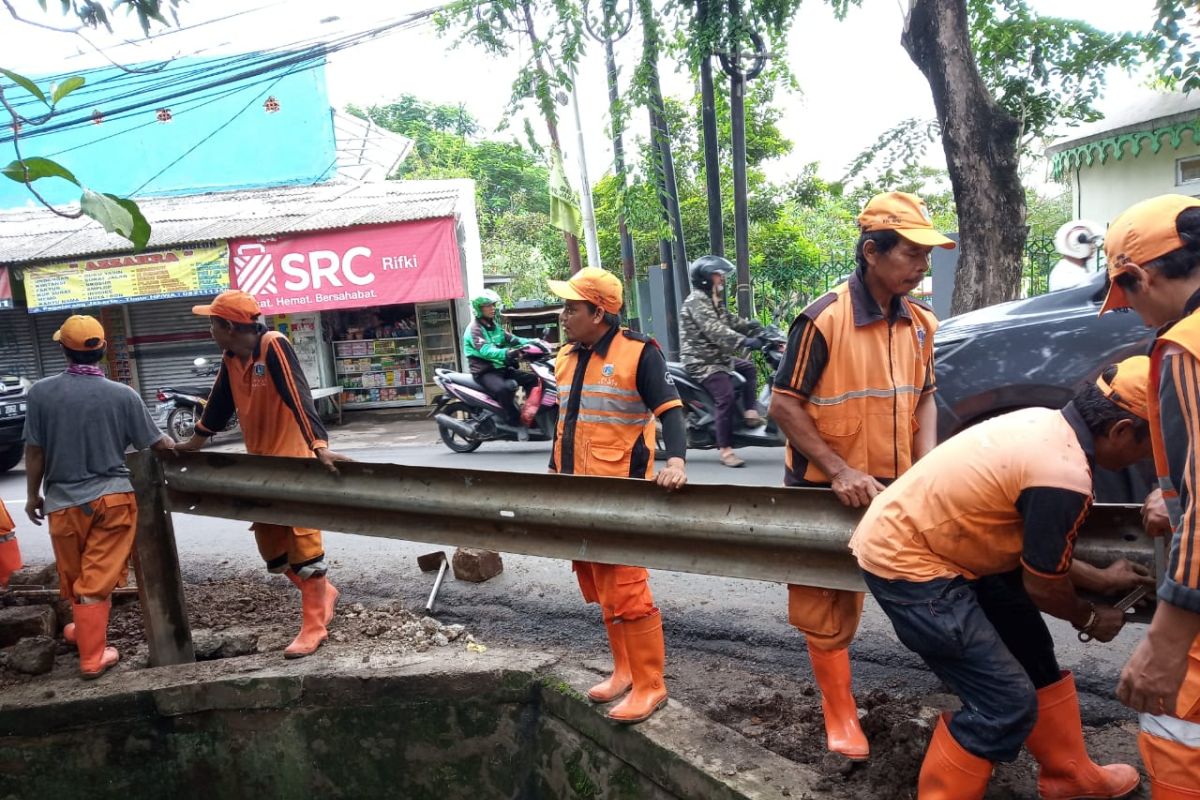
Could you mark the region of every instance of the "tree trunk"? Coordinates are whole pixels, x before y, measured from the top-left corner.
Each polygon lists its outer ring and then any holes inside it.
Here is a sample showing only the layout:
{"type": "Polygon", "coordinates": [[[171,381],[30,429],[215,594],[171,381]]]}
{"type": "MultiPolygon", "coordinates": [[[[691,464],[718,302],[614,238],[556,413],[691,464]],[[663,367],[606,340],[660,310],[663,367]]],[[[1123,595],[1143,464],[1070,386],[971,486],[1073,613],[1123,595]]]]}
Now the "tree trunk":
{"type": "Polygon", "coordinates": [[[942,132],[942,139],[958,214],[960,250],[951,310],[957,314],[1018,297],[1023,253],[1027,233],[1025,198],[1019,175],[1018,121],[996,105],[979,73],[970,46],[966,0],[912,0],[901,43],[929,83],[942,132]]]}

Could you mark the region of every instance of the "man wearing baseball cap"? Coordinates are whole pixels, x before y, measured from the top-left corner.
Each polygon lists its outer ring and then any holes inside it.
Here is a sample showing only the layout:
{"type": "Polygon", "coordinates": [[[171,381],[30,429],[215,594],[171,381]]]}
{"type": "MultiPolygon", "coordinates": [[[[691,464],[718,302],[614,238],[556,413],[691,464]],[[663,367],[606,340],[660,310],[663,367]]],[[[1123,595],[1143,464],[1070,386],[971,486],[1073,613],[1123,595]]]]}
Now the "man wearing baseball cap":
{"type": "MultiPolygon", "coordinates": [[[[549,469],[552,473],[651,479],[669,492],[686,484],[686,436],[681,403],[659,347],[652,338],[621,327],[619,318],[624,292],[620,280],[600,267],[580,269],[569,281],[549,281],[550,291],[565,301],[560,319],[567,345],[559,349],[555,369],[558,389],[559,417],[549,469]],[[654,475],[655,417],[661,419],[668,458],[665,469],[654,475]]],[[[667,702],[667,692],[663,678],[665,651],[661,618],[649,588],[646,568],[576,561],[572,562],[585,602],[600,604],[614,663],[613,675],[587,691],[592,702],[608,703],[630,693],[607,714],[617,722],[634,723],[647,719],[667,702]]]]}
{"type": "Polygon", "coordinates": [[[1087,756],[1073,676],[1059,668],[1042,612],[1068,621],[1086,637],[1107,643],[1122,629],[1126,614],[1119,608],[1091,603],[1077,595],[1076,587],[1118,593],[1153,579],[1127,570],[1123,582],[1102,583],[1106,572],[1073,561],[1073,544],[1092,502],[1094,468],[1121,469],[1147,457],[1151,449],[1147,394],[1148,358],[1136,356],[1109,367],[1061,410],[1034,408],[1009,413],[967,429],[941,444],[888,486],[873,501],[849,542],[869,590],[892,622],[899,641],[922,658],[939,679],[962,699],[962,709],[939,718],[921,769],[917,795],[922,800],[977,800],[984,796],[994,763],[1015,761],[1024,744],[1039,764],[1038,796],[1047,800],[1125,797],[1139,785],[1138,772],[1130,765],[1098,766],[1087,756]]]}
{"type": "MultiPolygon", "coordinates": [[[[924,279],[933,247],[954,248],[954,243],[934,228],[924,202],[913,194],[890,192],[872,197],[859,217],[860,235],[856,250],[857,268],[848,280],[809,305],[792,323],[787,352],[775,379],[770,414],[787,438],[785,485],[831,487],[843,505],[865,508],[876,494],[936,445],[933,344],[937,321],[931,309],[908,295],[924,279]]],[[[850,645],[862,612],[863,593],[789,585],[789,621],[805,634],[815,679],[820,688],[829,750],[859,761],[868,758],[870,748],[861,728],[851,687],[850,645]]]]}
{"type": "Polygon", "coordinates": [[[1168,563],[1158,588],[1158,603],[1152,623],[1121,674],[1117,692],[1120,701],[1141,713],[1139,745],[1151,782],[1153,800],[1200,798],[1200,532],[1200,510],[1197,506],[1196,453],[1200,445],[1200,200],[1182,195],[1162,195],[1131,206],[1112,223],[1104,240],[1110,288],[1101,311],[1130,307],[1150,326],[1160,329],[1152,350],[1150,377],[1150,419],[1155,465],[1171,531],[1168,563]]]}
{"type": "Polygon", "coordinates": [[[170,451],[173,442],[159,431],[141,398],[131,387],[109,380],[99,365],[106,352],[106,336],[101,324],[94,317],[77,315],[68,318],[52,337],[61,347],[69,366],[64,373],[37,382],[28,391],[25,427],[27,488],[26,513],[35,526],[47,518],[62,596],[72,602],[74,622],[65,628],[64,636],[78,645],[82,678],[97,678],[120,660],[117,649],[106,646],[112,591],[124,583],[137,525],[137,507],[125,456],[128,449],[170,451]]]}
{"type": "MultiPolygon", "coordinates": [[[[316,408],[304,374],[287,336],[267,329],[259,322],[261,313],[256,301],[244,291],[230,290],[219,295],[211,304],[193,307],[194,314],[211,317],[211,333],[216,343],[226,352],[202,416],[191,439],[176,448],[180,450],[199,450],[215,433],[224,430],[236,410],[248,454],[317,459],[330,471],[337,473],[336,463],[351,460],[328,449],[327,435],[316,408]]],[[[327,567],[320,530],[256,522],[252,527],[261,554],[270,572],[284,574],[302,593],[302,623],[300,632],[284,652],[285,658],[299,658],[312,654],[328,638],[327,626],[333,618],[338,592],[326,578],[327,567]]]]}

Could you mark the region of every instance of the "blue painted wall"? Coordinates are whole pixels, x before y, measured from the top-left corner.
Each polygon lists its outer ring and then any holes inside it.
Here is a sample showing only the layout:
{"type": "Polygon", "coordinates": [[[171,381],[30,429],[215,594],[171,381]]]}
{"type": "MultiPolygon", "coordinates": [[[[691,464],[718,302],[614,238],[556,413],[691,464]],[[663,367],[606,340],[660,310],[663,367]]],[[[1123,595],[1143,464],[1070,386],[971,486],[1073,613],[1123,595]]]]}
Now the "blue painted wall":
{"type": "MultiPolygon", "coordinates": [[[[96,190],[123,195],[177,195],[243,188],[314,183],[334,175],[335,143],[322,55],[287,66],[280,63],[294,54],[271,53],[229,57],[178,59],[154,74],[130,74],[111,68],[34,79],[44,91],[53,79],[80,73],[88,83],[62,101],[55,116],[44,126],[24,126],[20,140],[23,156],[47,156],[68,167],[82,183],[96,190]],[[172,122],[158,123],[155,111],[161,107],[171,110],[172,122]],[[263,106],[269,96],[279,101],[279,112],[269,114],[263,106]],[[119,113],[120,108],[154,100],[145,108],[119,113]],[[49,132],[51,126],[80,119],[83,123],[49,132]],[[160,96],[192,90],[191,94],[159,101],[160,96]],[[93,111],[105,115],[99,125],[91,122],[93,111]],[[260,69],[263,74],[245,75],[260,69]]],[[[77,201],[80,190],[60,179],[43,179],[36,184],[40,192],[55,204],[77,201]]],[[[24,186],[0,177],[0,210],[21,207],[33,202],[24,186]]],[[[20,112],[29,116],[45,109],[20,88],[5,86],[7,97],[21,101],[20,112]]],[[[0,165],[13,161],[11,134],[6,130],[0,137],[0,165]]]]}

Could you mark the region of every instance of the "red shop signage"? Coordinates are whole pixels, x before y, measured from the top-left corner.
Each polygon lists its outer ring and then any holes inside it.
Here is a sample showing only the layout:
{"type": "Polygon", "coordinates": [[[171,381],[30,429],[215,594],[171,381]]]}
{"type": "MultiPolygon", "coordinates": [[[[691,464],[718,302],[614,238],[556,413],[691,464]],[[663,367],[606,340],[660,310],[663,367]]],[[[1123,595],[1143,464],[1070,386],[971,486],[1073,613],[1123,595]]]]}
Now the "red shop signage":
{"type": "Polygon", "coordinates": [[[463,291],[458,247],[452,217],[281,237],[230,241],[230,285],[254,296],[265,315],[442,300],[460,297],[463,291]]]}

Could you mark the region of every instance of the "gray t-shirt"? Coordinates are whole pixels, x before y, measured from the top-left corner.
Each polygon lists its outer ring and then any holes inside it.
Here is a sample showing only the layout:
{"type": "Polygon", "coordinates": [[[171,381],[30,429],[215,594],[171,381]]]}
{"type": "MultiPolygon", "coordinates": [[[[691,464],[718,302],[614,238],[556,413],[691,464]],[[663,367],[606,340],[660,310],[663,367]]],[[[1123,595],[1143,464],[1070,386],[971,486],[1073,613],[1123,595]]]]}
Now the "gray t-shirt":
{"type": "Polygon", "coordinates": [[[144,450],[162,437],[142,400],[132,388],[100,376],[64,373],[36,382],[28,392],[25,438],[27,444],[41,447],[45,454],[45,513],[88,503],[106,495],[133,491],[129,471],[124,463],[129,448],[144,450]]]}

